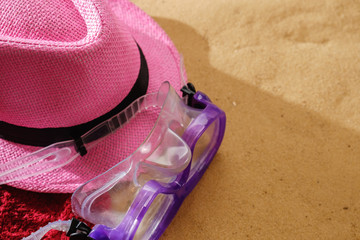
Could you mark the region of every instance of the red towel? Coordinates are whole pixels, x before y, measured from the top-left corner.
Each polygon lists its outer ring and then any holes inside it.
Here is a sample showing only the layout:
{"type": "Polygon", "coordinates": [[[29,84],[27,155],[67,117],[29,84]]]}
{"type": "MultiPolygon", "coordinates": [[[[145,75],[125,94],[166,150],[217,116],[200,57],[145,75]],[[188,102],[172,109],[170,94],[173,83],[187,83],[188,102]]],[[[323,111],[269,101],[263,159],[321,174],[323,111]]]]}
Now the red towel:
{"type": "MultiPolygon", "coordinates": [[[[21,239],[29,235],[33,232],[53,221],[62,220],[70,220],[74,215],[71,209],[71,194],[51,194],[31,192],[17,189],[3,185],[0,188],[0,239],[21,239]]],[[[70,239],[63,233],[52,230],[42,239],[70,239]]]]}

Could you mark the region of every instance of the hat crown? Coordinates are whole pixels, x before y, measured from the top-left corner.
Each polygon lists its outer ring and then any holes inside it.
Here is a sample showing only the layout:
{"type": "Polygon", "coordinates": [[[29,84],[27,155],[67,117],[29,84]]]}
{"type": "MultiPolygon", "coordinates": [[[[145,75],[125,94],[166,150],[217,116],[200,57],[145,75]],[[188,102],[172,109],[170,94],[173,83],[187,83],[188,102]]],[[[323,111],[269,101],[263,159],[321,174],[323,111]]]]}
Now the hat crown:
{"type": "Polygon", "coordinates": [[[87,122],[100,116],[114,108],[128,94],[135,82],[140,69],[140,58],[137,46],[126,26],[108,9],[104,1],[96,0],[91,1],[81,0],[58,0],[49,2],[44,0],[6,0],[0,2],[0,81],[2,86],[0,90],[0,121],[22,126],[39,128],[72,126],[87,122]]]}
{"type": "Polygon", "coordinates": [[[87,33],[86,23],[71,0],[52,0],[50,5],[48,1],[18,0],[13,0],[10,5],[8,1],[1,1],[0,4],[1,13],[0,18],[0,35],[16,38],[65,42],[73,42],[85,37],[87,33]]]}

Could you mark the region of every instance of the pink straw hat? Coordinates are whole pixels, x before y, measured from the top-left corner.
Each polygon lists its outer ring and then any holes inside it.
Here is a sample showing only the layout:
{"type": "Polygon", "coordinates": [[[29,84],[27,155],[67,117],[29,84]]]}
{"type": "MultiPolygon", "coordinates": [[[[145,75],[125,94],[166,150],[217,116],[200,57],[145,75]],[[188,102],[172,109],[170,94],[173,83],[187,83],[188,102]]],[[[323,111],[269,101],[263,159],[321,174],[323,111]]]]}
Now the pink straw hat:
{"type": "MultiPolygon", "coordinates": [[[[52,129],[62,129],[86,124],[112,111],[131,95],[133,98],[149,92],[156,92],[162,82],[167,81],[177,90],[181,88],[180,57],[172,42],[161,28],[144,12],[127,0],[56,0],[49,2],[37,0],[0,0],[0,137],[0,165],[40,149],[48,143],[40,137],[30,134],[31,130],[52,129]],[[145,72],[145,79],[140,79],[140,69],[145,72]],[[147,69],[143,65],[142,52],[146,61],[147,69]]],[[[77,158],[69,164],[55,170],[9,184],[18,188],[42,192],[72,192],[81,184],[106,170],[132,153],[139,146],[149,133],[158,115],[151,113],[136,116],[128,125],[107,137],[85,155],[77,158]]]]}

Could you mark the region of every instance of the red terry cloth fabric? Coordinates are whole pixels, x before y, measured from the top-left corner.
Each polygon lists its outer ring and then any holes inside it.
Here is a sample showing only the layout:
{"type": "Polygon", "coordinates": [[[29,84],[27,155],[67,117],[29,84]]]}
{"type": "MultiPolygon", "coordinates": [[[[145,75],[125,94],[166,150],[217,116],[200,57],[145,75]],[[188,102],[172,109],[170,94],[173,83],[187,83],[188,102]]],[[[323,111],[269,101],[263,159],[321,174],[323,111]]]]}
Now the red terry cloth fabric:
{"type": "MultiPolygon", "coordinates": [[[[0,239],[21,239],[28,236],[33,232],[46,225],[50,222],[61,220],[70,220],[74,215],[71,209],[71,194],[51,194],[31,192],[18,189],[4,185],[0,186],[0,239]]],[[[45,235],[43,239],[69,239],[65,234],[58,231],[52,230],[45,235]]]]}

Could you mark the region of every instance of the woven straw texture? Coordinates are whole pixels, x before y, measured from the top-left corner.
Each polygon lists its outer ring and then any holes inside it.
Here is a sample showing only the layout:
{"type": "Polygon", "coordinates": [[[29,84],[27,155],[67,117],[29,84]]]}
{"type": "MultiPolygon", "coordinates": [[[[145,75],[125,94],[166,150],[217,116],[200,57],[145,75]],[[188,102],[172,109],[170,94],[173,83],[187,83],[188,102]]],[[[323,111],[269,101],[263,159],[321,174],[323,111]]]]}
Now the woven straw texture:
{"type": "MultiPolygon", "coordinates": [[[[175,89],[179,89],[181,85],[179,65],[179,55],[174,46],[162,29],[148,16],[129,2],[124,0],[108,1],[74,1],[54,1],[50,3],[43,1],[34,1],[18,0],[0,2],[0,9],[2,13],[0,17],[0,77],[2,86],[0,90],[0,120],[21,126],[42,128],[47,127],[66,127],[86,122],[100,116],[115,107],[128,94],[138,75],[140,64],[137,42],[143,51],[148,64],[150,78],[148,92],[156,92],[162,82],[169,81],[175,89]]],[[[137,117],[127,126],[105,140],[84,157],[77,159],[65,167],[54,171],[11,184],[15,187],[39,192],[72,192],[81,184],[94,177],[129,155],[138,147],[148,134],[157,116],[149,113],[137,117]]],[[[0,163],[4,163],[37,150],[39,148],[20,145],[0,139],[0,163]]]]}

